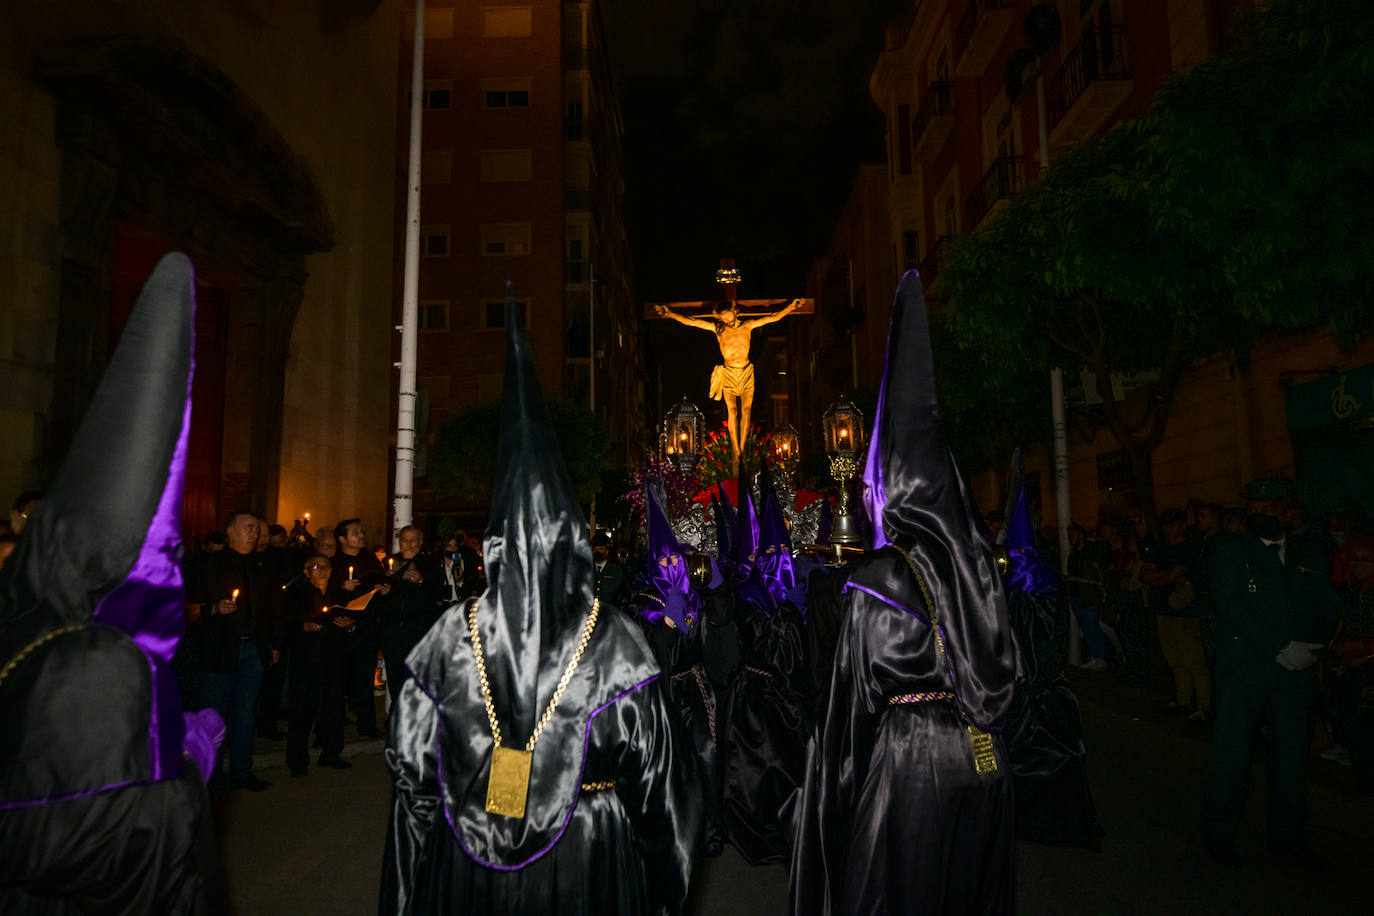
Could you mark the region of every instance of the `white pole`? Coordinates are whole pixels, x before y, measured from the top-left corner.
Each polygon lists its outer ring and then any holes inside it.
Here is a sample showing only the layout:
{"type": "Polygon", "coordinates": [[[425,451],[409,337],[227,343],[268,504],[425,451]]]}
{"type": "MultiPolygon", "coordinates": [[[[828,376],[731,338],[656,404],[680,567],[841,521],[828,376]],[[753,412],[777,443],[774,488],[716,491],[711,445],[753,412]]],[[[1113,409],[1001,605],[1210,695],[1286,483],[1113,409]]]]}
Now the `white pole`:
{"type": "MultiPolygon", "coordinates": [[[[595,265],[589,249],[588,269],[589,289],[589,408],[595,414],[596,404],[596,359],[595,336],[596,319],[595,296],[595,265]]],[[[590,536],[594,537],[596,533],[596,494],[593,493],[590,504],[589,515],[589,526],[590,536]]]]}
{"type": "MultiPolygon", "coordinates": [[[[1052,407],[1057,518],[1061,573],[1067,576],[1070,550],[1068,530],[1072,522],[1070,498],[1069,464],[1063,370],[1059,366],[1051,370],[1050,381],[1052,407]]],[[[1036,87],[1039,151],[1039,159],[1042,172],[1049,166],[1049,154],[1044,69],[1042,60],[1038,68],[1036,87]]],[[[1076,620],[1071,620],[1068,663],[1075,666],[1081,662],[1081,638],[1076,620]]]]}
{"type": "Polygon", "coordinates": [[[416,0],[414,46],[411,83],[407,211],[401,334],[401,351],[397,424],[394,507],[392,537],[393,548],[398,549],[399,531],[413,522],[413,492],[418,312],[418,284],[420,232],[421,142],[424,102],[423,69],[424,37],[424,1],[416,0]]]}

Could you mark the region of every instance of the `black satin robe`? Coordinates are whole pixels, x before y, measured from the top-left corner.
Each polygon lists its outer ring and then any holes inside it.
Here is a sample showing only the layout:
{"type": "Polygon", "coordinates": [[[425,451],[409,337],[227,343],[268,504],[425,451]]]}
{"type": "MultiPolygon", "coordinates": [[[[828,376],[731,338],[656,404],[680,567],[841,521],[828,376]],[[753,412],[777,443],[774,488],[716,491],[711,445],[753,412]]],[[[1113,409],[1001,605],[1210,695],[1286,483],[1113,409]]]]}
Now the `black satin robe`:
{"type": "Polygon", "coordinates": [[[900,555],[892,548],[867,556],[851,572],[848,610],[841,625],[829,691],[808,749],[804,787],[789,806],[795,827],[791,882],[792,910],[798,914],[1005,913],[1014,912],[1014,835],[1011,773],[1001,735],[992,735],[998,769],[981,775],[976,771],[964,707],[982,708],[1000,689],[1001,673],[987,684],[970,663],[951,671],[941,660],[929,620],[920,607],[900,608],[874,593],[920,592],[900,555]],[[889,698],[908,693],[955,691],[962,699],[889,705],[889,698]]]}
{"type": "MultiPolygon", "coordinates": [[[[492,742],[475,675],[464,604],[447,611],[407,660],[411,670],[394,711],[387,755],[396,790],[382,883],[382,913],[674,913],[682,911],[702,825],[696,757],[686,745],[658,667],[635,624],[609,607],[603,611],[584,657],[535,750],[525,818],[516,820],[484,812],[492,742]],[[591,789],[593,783],[614,781],[613,789],[591,789]]],[[[512,728],[506,744],[523,747],[525,728],[512,728]]]]}
{"type": "MultiPolygon", "coordinates": [[[[94,625],[53,639],[27,655],[0,686],[0,706],[6,737],[0,744],[0,914],[128,913],[218,913],[227,911],[227,896],[206,792],[194,763],[184,759],[180,777],[152,782],[149,739],[152,682],[146,657],[126,634],[109,627],[94,625]]],[[[0,659],[9,660],[21,646],[0,638],[0,659]]]]}
{"type": "MultiPolygon", "coordinates": [[[[699,795],[704,815],[706,848],[717,853],[726,835],[722,817],[719,767],[717,693],[709,678],[705,663],[705,649],[711,624],[705,612],[699,614],[693,628],[685,634],[667,624],[666,618],[651,623],[639,616],[650,645],[667,681],[666,687],[673,707],[681,719],[686,740],[696,754],[700,781],[699,795]]],[[[637,600],[650,602],[649,607],[658,606],[650,599],[642,596],[637,600]]]]}
{"type": "Polygon", "coordinates": [[[742,661],[728,691],[729,705],[722,763],[725,818],[729,840],[751,864],[786,861],[791,850],[780,813],[801,783],[810,724],[809,702],[804,692],[808,677],[801,611],[786,601],[768,615],[763,606],[767,599],[762,595],[755,601],[738,597],[735,607],[742,661]]]}
{"type": "Polygon", "coordinates": [[[1063,673],[1069,618],[1068,604],[1060,591],[1051,591],[1037,598],[1009,586],[1006,593],[1023,673],[1017,680],[1005,735],[1015,783],[1017,837],[1022,839],[1053,846],[1079,846],[1098,851],[1101,833],[1086,773],[1086,755],[1078,703],[1063,673]]]}

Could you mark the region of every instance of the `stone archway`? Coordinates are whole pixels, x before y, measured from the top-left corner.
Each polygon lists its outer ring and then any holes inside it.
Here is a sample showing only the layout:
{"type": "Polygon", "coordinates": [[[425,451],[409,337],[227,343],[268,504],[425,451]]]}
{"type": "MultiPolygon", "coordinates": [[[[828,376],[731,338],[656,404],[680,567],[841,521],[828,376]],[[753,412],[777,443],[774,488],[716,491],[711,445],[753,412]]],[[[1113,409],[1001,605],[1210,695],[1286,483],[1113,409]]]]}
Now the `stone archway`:
{"type": "Polygon", "coordinates": [[[105,365],[122,317],[112,313],[113,303],[128,291],[117,288],[116,239],[132,234],[161,240],[191,256],[202,279],[214,285],[226,316],[221,340],[214,339],[215,324],[197,346],[220,348],[201,365],[222,367],[224,377],[205,389],[223,401],[218,410],[195,410],[192,433],[207,448],[219,448],[229,463],[199,485],[215,492],[188,493],[188,527],[203,532],[224,510],[243,505],[260,513],[276,505],[285,371],[292,330],[304,292],[306,255],[334,247],[334,231],[318,184],[250,97],[220,70],[170,39],[137,39],[67,46],[43,53],[40,77],[57,101],[57,143],[62,152],[61,287],[56,352],[58,370],[45,450],[53,464],[65,451],[105,365]],[[218,415],[220,428],[204,428],[218,415]]]}

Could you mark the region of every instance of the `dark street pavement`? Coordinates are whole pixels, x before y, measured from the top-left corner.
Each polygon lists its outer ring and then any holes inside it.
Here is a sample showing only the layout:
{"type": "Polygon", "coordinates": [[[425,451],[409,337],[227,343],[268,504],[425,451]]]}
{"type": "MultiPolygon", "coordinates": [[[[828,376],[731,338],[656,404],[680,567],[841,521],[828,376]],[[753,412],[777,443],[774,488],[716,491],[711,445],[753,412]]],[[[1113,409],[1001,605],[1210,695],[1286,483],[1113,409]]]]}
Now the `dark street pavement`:
{"type": "MultiPolygon", "coordinates": [[[[1316,872],[1271,858],[1264,850],[1264,769],[1256,765],[1240,866],[1224,870],[1207,861],[1198,831],[1202,768],[1207,752],[1205,731],[1182,720],[1154,713],[1160,699],[1121,688],[1106,673],[1073,675],[1082,702],[1096,803],[1106,833],[1102,853],[1020,844],[1017,863],[1020,913],[1036,914],[1367,913],[1367,863],[1374,848],[1374,799],[1353,797],[1346,785],[1349,771],[1315,758],[1311,781],[1309,845],[1329,859],[1330,867],[1316,872]]],[[[346,753],[354,768],[344,772],[314,769],[306,779],[290,779],[273,747],[264,747],[257,772],[274,784],[265,793],[232,793],[219,807],[225,853],[235,911],[244,914],[346,914],[375,912],[391,787],[379,742],[349,744],[346,753]]],[[[693,881],[692,912],[702,914],[772,914],[786,911],[786,871],[780,866],[751,868],[728,848],[724,857],[700,863],[693,881]]]]}

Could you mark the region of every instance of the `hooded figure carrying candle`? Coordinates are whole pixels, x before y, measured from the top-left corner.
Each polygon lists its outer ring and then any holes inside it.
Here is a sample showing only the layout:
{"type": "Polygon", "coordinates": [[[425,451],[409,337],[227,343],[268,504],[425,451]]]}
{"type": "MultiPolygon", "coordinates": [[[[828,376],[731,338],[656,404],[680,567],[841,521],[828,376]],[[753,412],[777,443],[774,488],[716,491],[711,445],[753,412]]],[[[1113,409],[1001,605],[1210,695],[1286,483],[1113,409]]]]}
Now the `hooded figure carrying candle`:
{"type": "Polygon", "coordinates": [[[481,597],[453,605],[407,657],[408,678],[393,709],[387,755],[396,788],[382,881],[381,910],[388,913],[648,913],[681,911],[701,827],[695,756],[685,744],[656,661],[632,617],[593,602],[593,563],[585,521],[567,479],[512,294],[506,305],[507,346],[503,422],[492,508],[484,545],[489,586],[481,597]]]}
{"type": "Polygon", "coordinates": [[[1014,841],[1011,775],[1000,736],[1017,673],[1012,633],[992,548],[983,538],[940,426],[923,292],[917,272],[908,271],[895,298],[884,373],[864,475],[866,508],[873,522],[874,549],[855,565],[845,589],[849,608],[841,626],[828,698],[818,704],[820,716],[809,746],[804,786],[791,807],[795,825],[791,883],[792,908],[797,914],[956,912],[1002,913],[1014,911],[1014,841]]]}
{"type": "Polygon", "coordinates": [[[187,608],[180,567],[180,523],[191,407],[194,312],[192,265],[183,254],[165,256],[147,281],[63,463],[0,576],[0,717],[6,736],[0,743],[0,913],[201,913],[222,911],[226,899],[205,787],[225,728],[214,710],[184,714],[171,660],[184,633],[187,608]]]}

